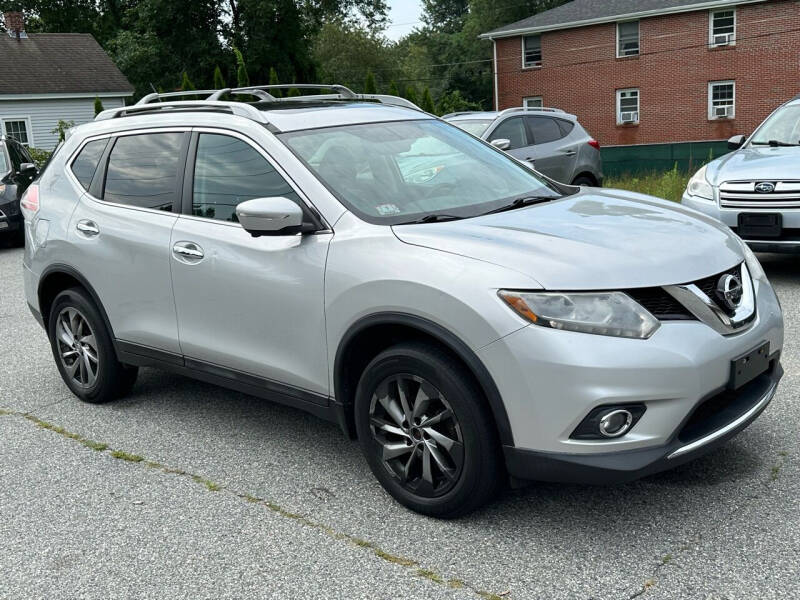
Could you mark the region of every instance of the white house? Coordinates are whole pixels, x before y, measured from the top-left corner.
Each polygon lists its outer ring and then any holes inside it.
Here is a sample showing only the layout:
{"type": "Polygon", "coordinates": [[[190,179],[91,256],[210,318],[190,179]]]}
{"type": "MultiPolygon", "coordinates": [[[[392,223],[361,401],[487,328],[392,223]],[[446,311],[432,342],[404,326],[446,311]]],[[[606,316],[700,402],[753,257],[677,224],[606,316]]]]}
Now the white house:
{"type": "Polygon", "coordinates": [[[30,147],[51,151],[58,142],[58,134],[53,132],[59,120],[73,121],[78,125],[94,119],[94,100],[99,97],[105,109],[122,106],[133,93],[133,87],[90,34],[52,33],[25,34],[22,12],[6,12],[4,16],[6,32],[0,32],[0,124],[3,133],[30,147]]]}

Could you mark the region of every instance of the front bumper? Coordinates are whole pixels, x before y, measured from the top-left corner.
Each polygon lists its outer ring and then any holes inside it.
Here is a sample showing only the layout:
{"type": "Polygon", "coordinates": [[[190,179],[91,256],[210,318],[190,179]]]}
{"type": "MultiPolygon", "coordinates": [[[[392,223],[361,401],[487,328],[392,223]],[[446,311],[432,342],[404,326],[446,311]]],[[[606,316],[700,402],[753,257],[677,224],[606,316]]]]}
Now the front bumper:
{"type": "Polygon", "coordinates": [[[783,208],[765,209],[731,208],[723,208],[715,201],[707,201],[694,198],[684,193],[681,204],[703,213],[725,224],[738,234],[738,218],[740,213],[766,212],[771,213],[781,213],[783,230],[781,237],[763,239],[757,238],[741,237],[751,249],[757,252],[800,253],[800,209],[783,208]]]}

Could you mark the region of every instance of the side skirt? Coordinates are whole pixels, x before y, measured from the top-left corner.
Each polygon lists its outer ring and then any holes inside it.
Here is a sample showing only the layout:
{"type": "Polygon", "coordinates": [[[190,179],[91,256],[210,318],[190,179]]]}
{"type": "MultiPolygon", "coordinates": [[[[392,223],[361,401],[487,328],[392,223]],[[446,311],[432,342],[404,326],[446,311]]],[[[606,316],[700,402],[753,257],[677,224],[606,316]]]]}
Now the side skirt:
{"type": "Polygon", "coordinates": [[[249,374],[175,354],[120,340],[116,340],[118,360],[126,364],[143,367],[151,367],[171,372],[302,410],[330,422],[340,424],[342,420],[342,406],[326,396],[249,374]]]}

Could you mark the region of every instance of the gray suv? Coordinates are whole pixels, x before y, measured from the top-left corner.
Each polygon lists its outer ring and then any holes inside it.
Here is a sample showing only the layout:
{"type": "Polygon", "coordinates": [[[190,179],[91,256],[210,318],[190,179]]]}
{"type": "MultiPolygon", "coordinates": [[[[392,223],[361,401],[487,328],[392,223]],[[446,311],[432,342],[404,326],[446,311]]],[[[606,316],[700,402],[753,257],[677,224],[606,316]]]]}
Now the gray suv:
{"type": "Polygon", "coordinates": [[[756,130],[749,138],[743,135],[733,136],[727,144],[734,151],[705,165],[690,179],[681,203],[720,220],[730,227],[754,250],[768,252],[800,252],[800,95],[775,110],[756,130]]]}
{"type": "Polygon", "coordinates": [[[108,402],[131,391],[140,367],[157,367],[296,407],[339,424],[345,433],[357,439],[376,478],[400,503],[430,516],[451,517],[479,507],[507,480],[602,482],[625,481],[678,465],[723,443],[753,421],[772,399],[782,373],[783,322],[779,303],[756,258],[727,227],[671,202],[628,192],[557,185],[496,148],[396,97],[358,95],[338,86],[332,94],[275,99],[266,87],[219,91],[200,102],[146,96],[138,105],[102,112],[94,122],[75,128],[22,199],[26,236],[24,275],[27,302],[49,337],[55,364],[68,388],[84,402],[108,402]],[[221,95],[256,94],[257,102],[220,101],[221,95]]]}
{"type": "Polygon", "coordinates": [[[599,144],[579,123],[576,116],[558,109],[521,107],[508,109],[498,112],[464,112],[445,115],[444,119],[476,136],[488,141],[516,158],[531,163],[537,171],[556,181],[575,185],[592,186],[601,186],[603,180],[602,163],[599,144]]]}

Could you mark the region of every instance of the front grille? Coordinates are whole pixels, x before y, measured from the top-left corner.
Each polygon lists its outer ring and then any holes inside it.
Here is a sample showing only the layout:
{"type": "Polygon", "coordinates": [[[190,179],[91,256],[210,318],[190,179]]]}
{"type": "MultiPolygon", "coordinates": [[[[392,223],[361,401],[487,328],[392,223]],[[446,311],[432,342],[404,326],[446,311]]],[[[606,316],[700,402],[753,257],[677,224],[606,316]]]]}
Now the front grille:
{"type": "Polygon", "coordinates": [[[737,264],[737,266],[718,274],[699,280],[693,283],[711,299],[716,302],[718,298],[716,292],[717,287],[720,277],[725,274],[730,274],[741,278],[741,266],[737,264]]]}
{"type": "Polygon", "coordinates": [[[720,203],[721,207],[736,208],[800,208],[800,180],[759,180],[757,181],[737,181],[723,182],[720,187],[720,203]],[[756,187],[760,184],[768,184],[773,187],[773,191],[765,193],[757,191],[756,187]]]}

